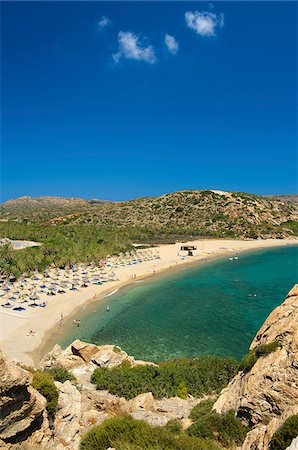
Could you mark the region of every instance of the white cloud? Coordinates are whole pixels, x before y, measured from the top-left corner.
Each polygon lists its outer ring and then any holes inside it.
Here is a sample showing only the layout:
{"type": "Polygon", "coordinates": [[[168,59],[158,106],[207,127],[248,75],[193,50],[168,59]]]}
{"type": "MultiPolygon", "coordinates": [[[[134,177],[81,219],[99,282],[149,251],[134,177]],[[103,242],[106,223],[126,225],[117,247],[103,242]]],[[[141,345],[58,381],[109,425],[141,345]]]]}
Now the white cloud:
{"type": "Polygon", "coordinates": [[[110,25],[111,25],[111,21],[108,17],[104,16],[102,16],[100,20],[97,23],[99,28],[103,29],[104,28],[110,25]]]}
{"type": "Polygon", "coordinates": [[[211,12],[187,11],[185,14],[185,18],[187,26],[198,34],[202,36],[215,36],[218,27],[224,27],[224,14],[216,14],[211,12]]]}
{"type": "Polygon", "coordinates": [[[170,53],[175,54],[176,54],[179,48],[179,45],[174,36],[167,34],[165,34],[165,44],[170,53]]]}
{"type": "Polygon", "coordinates": [[[119,47],[118,52],[112,55],[114,62],[117,63],[119,62],[121,58],[132,59],[146,62],[152,64],[156,62],[155,54],[152,45],[147,45],[143,44],[138,36],[131,32],[126,32],[120,31],[118,34],[118,39],[119,47]]]}

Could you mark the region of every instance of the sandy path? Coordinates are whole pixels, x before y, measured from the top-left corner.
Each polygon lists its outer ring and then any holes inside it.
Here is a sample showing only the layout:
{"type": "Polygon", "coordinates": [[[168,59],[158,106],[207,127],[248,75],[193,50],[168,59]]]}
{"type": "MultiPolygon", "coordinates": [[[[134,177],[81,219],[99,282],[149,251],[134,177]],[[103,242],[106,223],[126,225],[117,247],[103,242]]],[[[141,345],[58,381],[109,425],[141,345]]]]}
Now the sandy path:
{"type": "Polygon", "coordinates": [[[236,252],[279,246],[298,244],[298,240],[285,239],[281,240],[268,239],[247,241],[242,240],[212,240],[189,242],[189,245],[197,245],[197,256],[188,257],[183,261],[179,255],[181,243],[159,246],[160,259],[144,262],[137,265],[131,265],[121,268],[113,269],[120,281],[114,282],[108,282],[101,285],[93,285],[76,292],[69,292],[65,294],[58,294],[53,297],[44,296],[40,301],[48,301],[47,307],[27,310],[23,313],[18,313],[0,310],[0,328],[1,348],[9,357],[27,364],[33,364],[32,353],[47,339],[52,331],[56,328],[62,313],[64,318],[72,314],[74,310],[88,302],[96,301],[124,285],[129,284],[134,276],[138,279],[150,276],[175,267],[206,259],[210,257],[229,256],[233,256],[232,249],[236,252]],[[29,330],[34,330],[36,336],[28,336],[29,330]]]}

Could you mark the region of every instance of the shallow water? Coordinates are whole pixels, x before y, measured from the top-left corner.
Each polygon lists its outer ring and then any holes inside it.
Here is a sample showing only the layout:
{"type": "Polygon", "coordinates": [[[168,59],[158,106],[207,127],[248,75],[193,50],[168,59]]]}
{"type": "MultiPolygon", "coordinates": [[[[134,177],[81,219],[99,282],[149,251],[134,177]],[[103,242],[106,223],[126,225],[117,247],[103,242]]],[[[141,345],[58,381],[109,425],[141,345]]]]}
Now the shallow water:
{"type": "Polygon", "coordinates": [[[201,354],[214,354],[230,356],[240,359],[247,352],[250,342],[270,312],[283,301],[287,293],[298,280],[298,245],[239,254],[239,259],[230,261],[228,257],[210,262],[204,265],[198,265],[142,283],[136,283],[119,291],[95,305],[89,306],[81,317],[81,328],[70,326],[67,330],[67,336],[62,339],[62,345],[67,345],[76,338],[102,345],[107,343],[119,345],[130,354],[138,358],[154,361],[183,356],[188,357],[201,354]],[[108,304],[110,311],[105,311],[108,304]]]}

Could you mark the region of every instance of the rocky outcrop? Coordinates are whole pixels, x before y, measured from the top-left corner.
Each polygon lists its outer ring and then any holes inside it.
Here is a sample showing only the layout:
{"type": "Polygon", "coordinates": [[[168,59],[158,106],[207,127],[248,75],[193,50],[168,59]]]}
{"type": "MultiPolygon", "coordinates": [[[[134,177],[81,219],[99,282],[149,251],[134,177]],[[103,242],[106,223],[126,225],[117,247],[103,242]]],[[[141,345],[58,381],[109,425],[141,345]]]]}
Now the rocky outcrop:
{"type": "Polygon", "coordinates": [[[128,414],[137,419],[144,420],[154,426],[159,426],[164,425],[170,420],[175,419],[180,420],[184,425],[188,420],[189,414],[193,407],[197,405],[202,399],[189,398],[184,400],[178,397],[167,398],[155,400],[151,392],[141,394],[130,400],[110,394],[106,391],[87,390],[83,389],[82,394],[84,409],[102,411],[106,414],[106,418],[118,415],[128,414]]]}
{"type": "Polygon", "coordinates": [[[255,337],[249,350],[253,350],[264,344],[269,344],[275,341],[279,342],[280,346],[270,353],[259,358],[248,373],[239,372],[236,376],[222,392],[214,407],[218,413],[223,414],[233,408],[239,417],[254,428],[249,432],[242,448],[244,450],[265,450],[269,448],[269,444],[273,434],[284,422],[290,416],[298,413],[298,285],[295,285],[288,295],[285,301],[271,313],[255,337]]]}
{"type": "Polygon", "coordinates": [[[130,356],[119,347],[112,345],[108,345],[98,346],[78,340],[76,340],[64,350],[58,345],[55,345],[52,350],[44,357],[40,363],[41,368],[44,369],[52,367],[63,367],[71,371],[79,380],[84,382],[87,378],[83,375],[90,375],[96,367],[103,367],[110,368],[125,364],[133,366],[138,365],[156,365],[154,363],[137,360],[130,356]]]}
{"type": "Polygon", "coordinates": [[[13,444],[18,446],[30,436],[34,435],[35,444],[32,443],[32,449],[40,439],[48,439],[51,434],[49,430],[47,416],[45,411],[46,401],[37,391],[30,386],[32,379],[31,373],[23,369],[11,361],[0,351],[0,446],[8,448],[13,444]]]}
{"type": "Polygon", "coordinates": [[[146,421],[153,426],[162,426],[167,424],[167,422],[174,419],[179,420],[184,428],[188,427],[192,422],[189,418],[190,411],[202,400],[193,398],[183,399],[176,397],[166,398],[158,400],[150,399],[138,398],[148,394],[143,394],[130,401],[129,412],[133,418],[146,421]]]}

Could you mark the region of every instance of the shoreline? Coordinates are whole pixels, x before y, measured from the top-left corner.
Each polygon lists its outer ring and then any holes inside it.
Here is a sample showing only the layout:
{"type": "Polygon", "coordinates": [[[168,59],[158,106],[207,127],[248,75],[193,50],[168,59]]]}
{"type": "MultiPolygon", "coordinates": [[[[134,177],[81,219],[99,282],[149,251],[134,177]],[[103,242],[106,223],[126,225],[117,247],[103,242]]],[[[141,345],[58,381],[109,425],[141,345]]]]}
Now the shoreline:
{"type": "Polygon", "coordinates": [[[53,340],[62,331],[59,327],[60,317],[63,313],[63,325],[77,315],[78,316],[92,303],[102,301],[106,296],[115,294],[119,290],[136,282],[148,280],[198,264],[235,254],[235,253],[298,244],[298,239],[286,239],[278,240],[274,239],[260,240],[223,240],[191,241],[184,243],[168,244],[159,246],[160,260],[146,261],[134,266],[129,265],[121,268],[113,269],[119,281],[111,281],[101,285],[93,285],[74,293],[58,294],[51,300],[46,308],[26,312],[26,317],[19,315],[12,315],[1,310],[0,317],[1,339],[1,348],[9,357],[25,364],[37,366],[41,358],[52,348],[53,340]],[[182,259],[179,255],[181,245],[197,245],[198,255],[182,259]],[[28,336],[29,330],[34,330],[36,335],[28,336]]]}

